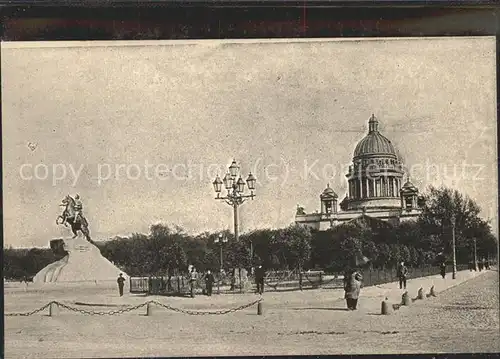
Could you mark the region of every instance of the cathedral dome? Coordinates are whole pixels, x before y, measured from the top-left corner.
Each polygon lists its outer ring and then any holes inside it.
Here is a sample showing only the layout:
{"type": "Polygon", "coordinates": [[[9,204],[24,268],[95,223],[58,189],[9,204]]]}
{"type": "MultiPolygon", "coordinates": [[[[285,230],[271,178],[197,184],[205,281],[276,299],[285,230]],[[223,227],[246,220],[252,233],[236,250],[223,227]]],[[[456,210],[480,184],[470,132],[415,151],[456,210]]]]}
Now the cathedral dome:
{"type": "Polygon", "coordinates": [[[397,158],[397,155],[394,147],[390,140],[386,138],[386,137],[379,133],[378,128],[378,121],[373,114],[369,121],[369,132],[357,145],[354,152],[354,158],[363,157],[369,155],[385,155],[390,157],[397,158]]]}

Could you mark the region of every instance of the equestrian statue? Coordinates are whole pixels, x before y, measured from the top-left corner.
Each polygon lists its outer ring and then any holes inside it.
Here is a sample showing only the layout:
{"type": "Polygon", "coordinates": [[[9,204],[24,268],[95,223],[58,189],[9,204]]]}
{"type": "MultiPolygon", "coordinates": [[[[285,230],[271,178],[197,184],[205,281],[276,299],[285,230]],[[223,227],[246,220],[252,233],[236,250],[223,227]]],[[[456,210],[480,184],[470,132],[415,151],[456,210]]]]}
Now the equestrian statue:
{"type": "Polygon", "coordinates": [[[57,217],[56,224],[62,224],[66,226],[69,224],[74,235],[73,238],[76,238],[78,234],[77,231],[80,230],[88,241],[93,244],[95,244],[90,237],[90,233],[88,223],[86,219],[83,215],[83,208],[82,203],[78,194],[73,199],[69,194],[65,197],[60,205],[61,206],[65,207],[63,213],[57,217]]]}

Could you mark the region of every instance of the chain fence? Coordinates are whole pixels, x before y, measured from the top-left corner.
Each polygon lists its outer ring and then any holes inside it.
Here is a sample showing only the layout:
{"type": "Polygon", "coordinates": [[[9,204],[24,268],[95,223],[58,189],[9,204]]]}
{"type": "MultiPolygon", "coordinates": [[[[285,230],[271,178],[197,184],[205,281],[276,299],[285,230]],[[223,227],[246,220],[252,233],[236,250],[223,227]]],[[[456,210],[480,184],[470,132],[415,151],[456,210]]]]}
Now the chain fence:
{"type": "Polygon", "coordinates": [[[159,306],[174,312],[191,315],[222,315],[236,312],[253,306],[263,301],[262,296],[261,298],[246,304],[233,308],[215,311],[198,311],[178,308],[153,300],[148,301],[141,304],[111,311],[92,311],[73,307],[57,301],[52,301],[41,307],[32,311],[23,313],[5,313],[5,316],[9,317],[26,316],[31,316],[48,308],[53,304],[70,311],[86,315],[110,316],[117,315],[133,311],[151,304],[159,306]]]}
{"type": "Polygon", "coordinates": [[[49,302],[49,303],[39,308],[29,312],[21,313],[6,313],[3,315],[8,316],[30,316],[42,311],[46,309],[52,304],[55,302],[49,302]]]}
{"type": "Polygon", "coordinates": [[[93,311],[76,308],[70,306],[59,302],[55,302],[56,305],[65,309],[82,314],[87,315],[97,315],[101,316],[112,315],[117,315],[132,311],[140,308],[144,307],[150,303],[152,301],[148,301],[139,305],[129,307],[117,310],[107,311],[93,311]]]}
{"type": "Polygon", "coordinates": [[[254,301],[247,304],[242,305],[238,307],[224,310],[214,311],[196,311],[178,308],[173,307],[156,301],[150,301],[150,302],[169,310],[180,313],[191,315],[222,315],[236,312],[250,307],[263,301],[264,299],[260,298],[254,301]]]}

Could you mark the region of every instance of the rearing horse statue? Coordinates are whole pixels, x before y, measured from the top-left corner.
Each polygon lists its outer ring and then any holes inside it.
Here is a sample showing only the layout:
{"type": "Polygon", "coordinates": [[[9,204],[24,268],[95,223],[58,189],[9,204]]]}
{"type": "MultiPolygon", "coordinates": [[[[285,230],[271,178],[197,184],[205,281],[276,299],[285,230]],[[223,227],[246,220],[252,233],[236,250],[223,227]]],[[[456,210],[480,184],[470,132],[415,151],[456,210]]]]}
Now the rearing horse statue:
{"type": "Polygon", "coordinates": [[[74,234],[73,238],[76,238],[78,234],[77,231],[80,230],[84,235],[87,241],[94,244],[90,237],[90,232],[88,227],[88,223],[86,219],[83,215],[79,215],[78,218],[74,218],[77,212],[75,201],[71,196],[67,195],[62,201],[60,205],[65,207],[63,213],[56,218],[56,224],[64,224],[66,227],[69,223],[74,234]],[[60,218],[63,221],[59,222],[60,218]]]}

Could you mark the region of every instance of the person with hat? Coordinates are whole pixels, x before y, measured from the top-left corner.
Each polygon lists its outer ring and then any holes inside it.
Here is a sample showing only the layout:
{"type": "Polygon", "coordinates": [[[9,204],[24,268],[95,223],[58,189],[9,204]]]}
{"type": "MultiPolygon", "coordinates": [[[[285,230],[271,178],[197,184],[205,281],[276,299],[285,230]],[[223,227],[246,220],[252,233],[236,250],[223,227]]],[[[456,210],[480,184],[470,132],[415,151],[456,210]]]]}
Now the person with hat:
{"type": "Polygon", "coordinates": [[[82,215],[83,206],[79,194],[76,194],[75,197],[75,209],[74,222],[77,223],[82,215]]]}
{"type": "Polygon", "coordinates": [[[440,273],[443,279],[445,279],[446,275],[446,264],[444,261],[440,263],[440,273]]]}
{"type": "Polygon", "coordinates": [[[124,296],[123,295],[123,291],[124,287],[125,278],[124,278],[122,273],[120,273],[118,278],[117,280],[119,291],[120,297],[124,296]]]}
{"type": "Polygon", "coordinates": [[[190,274],[190,294],[193,299],[195,296],[195,290],[196,282],[198,278],[198,275],[194,266],[192,266],[190,274]]]}
{"type": "Polygon", "coordinates": [[[399,281],[399,285],[400,289],[406,289],[406,285],[408,273],[408,269],[405,265],[404,262],[401,262],[398,268],[397,274],[398,276],[399,281]]]}
{"type": "Polygon", "coordinates": [[[257,288],[257,293],[262,294],[263,294],[264,290],[264,285],[265,271],[262,265],[263,264],[259,264],[255,270],[255,280],[257,288]]]}
{"type": "Polygon", "coordinates": [[[357,270],[352,270],[349,268],[345,271],[344,278],[344,285],[345,297],[348,310],[356,310],[358,302],[361,286],[362,281],[362,277],[361,273],[357,270]]]}
{"type": "Polygon", "coordinates": [[[207,270],[207,272],[204,277],[206,286],[206,294],[211,297],[212,293],[213,284],[215,280],[213,275],[210,270],[207,270]]]}

